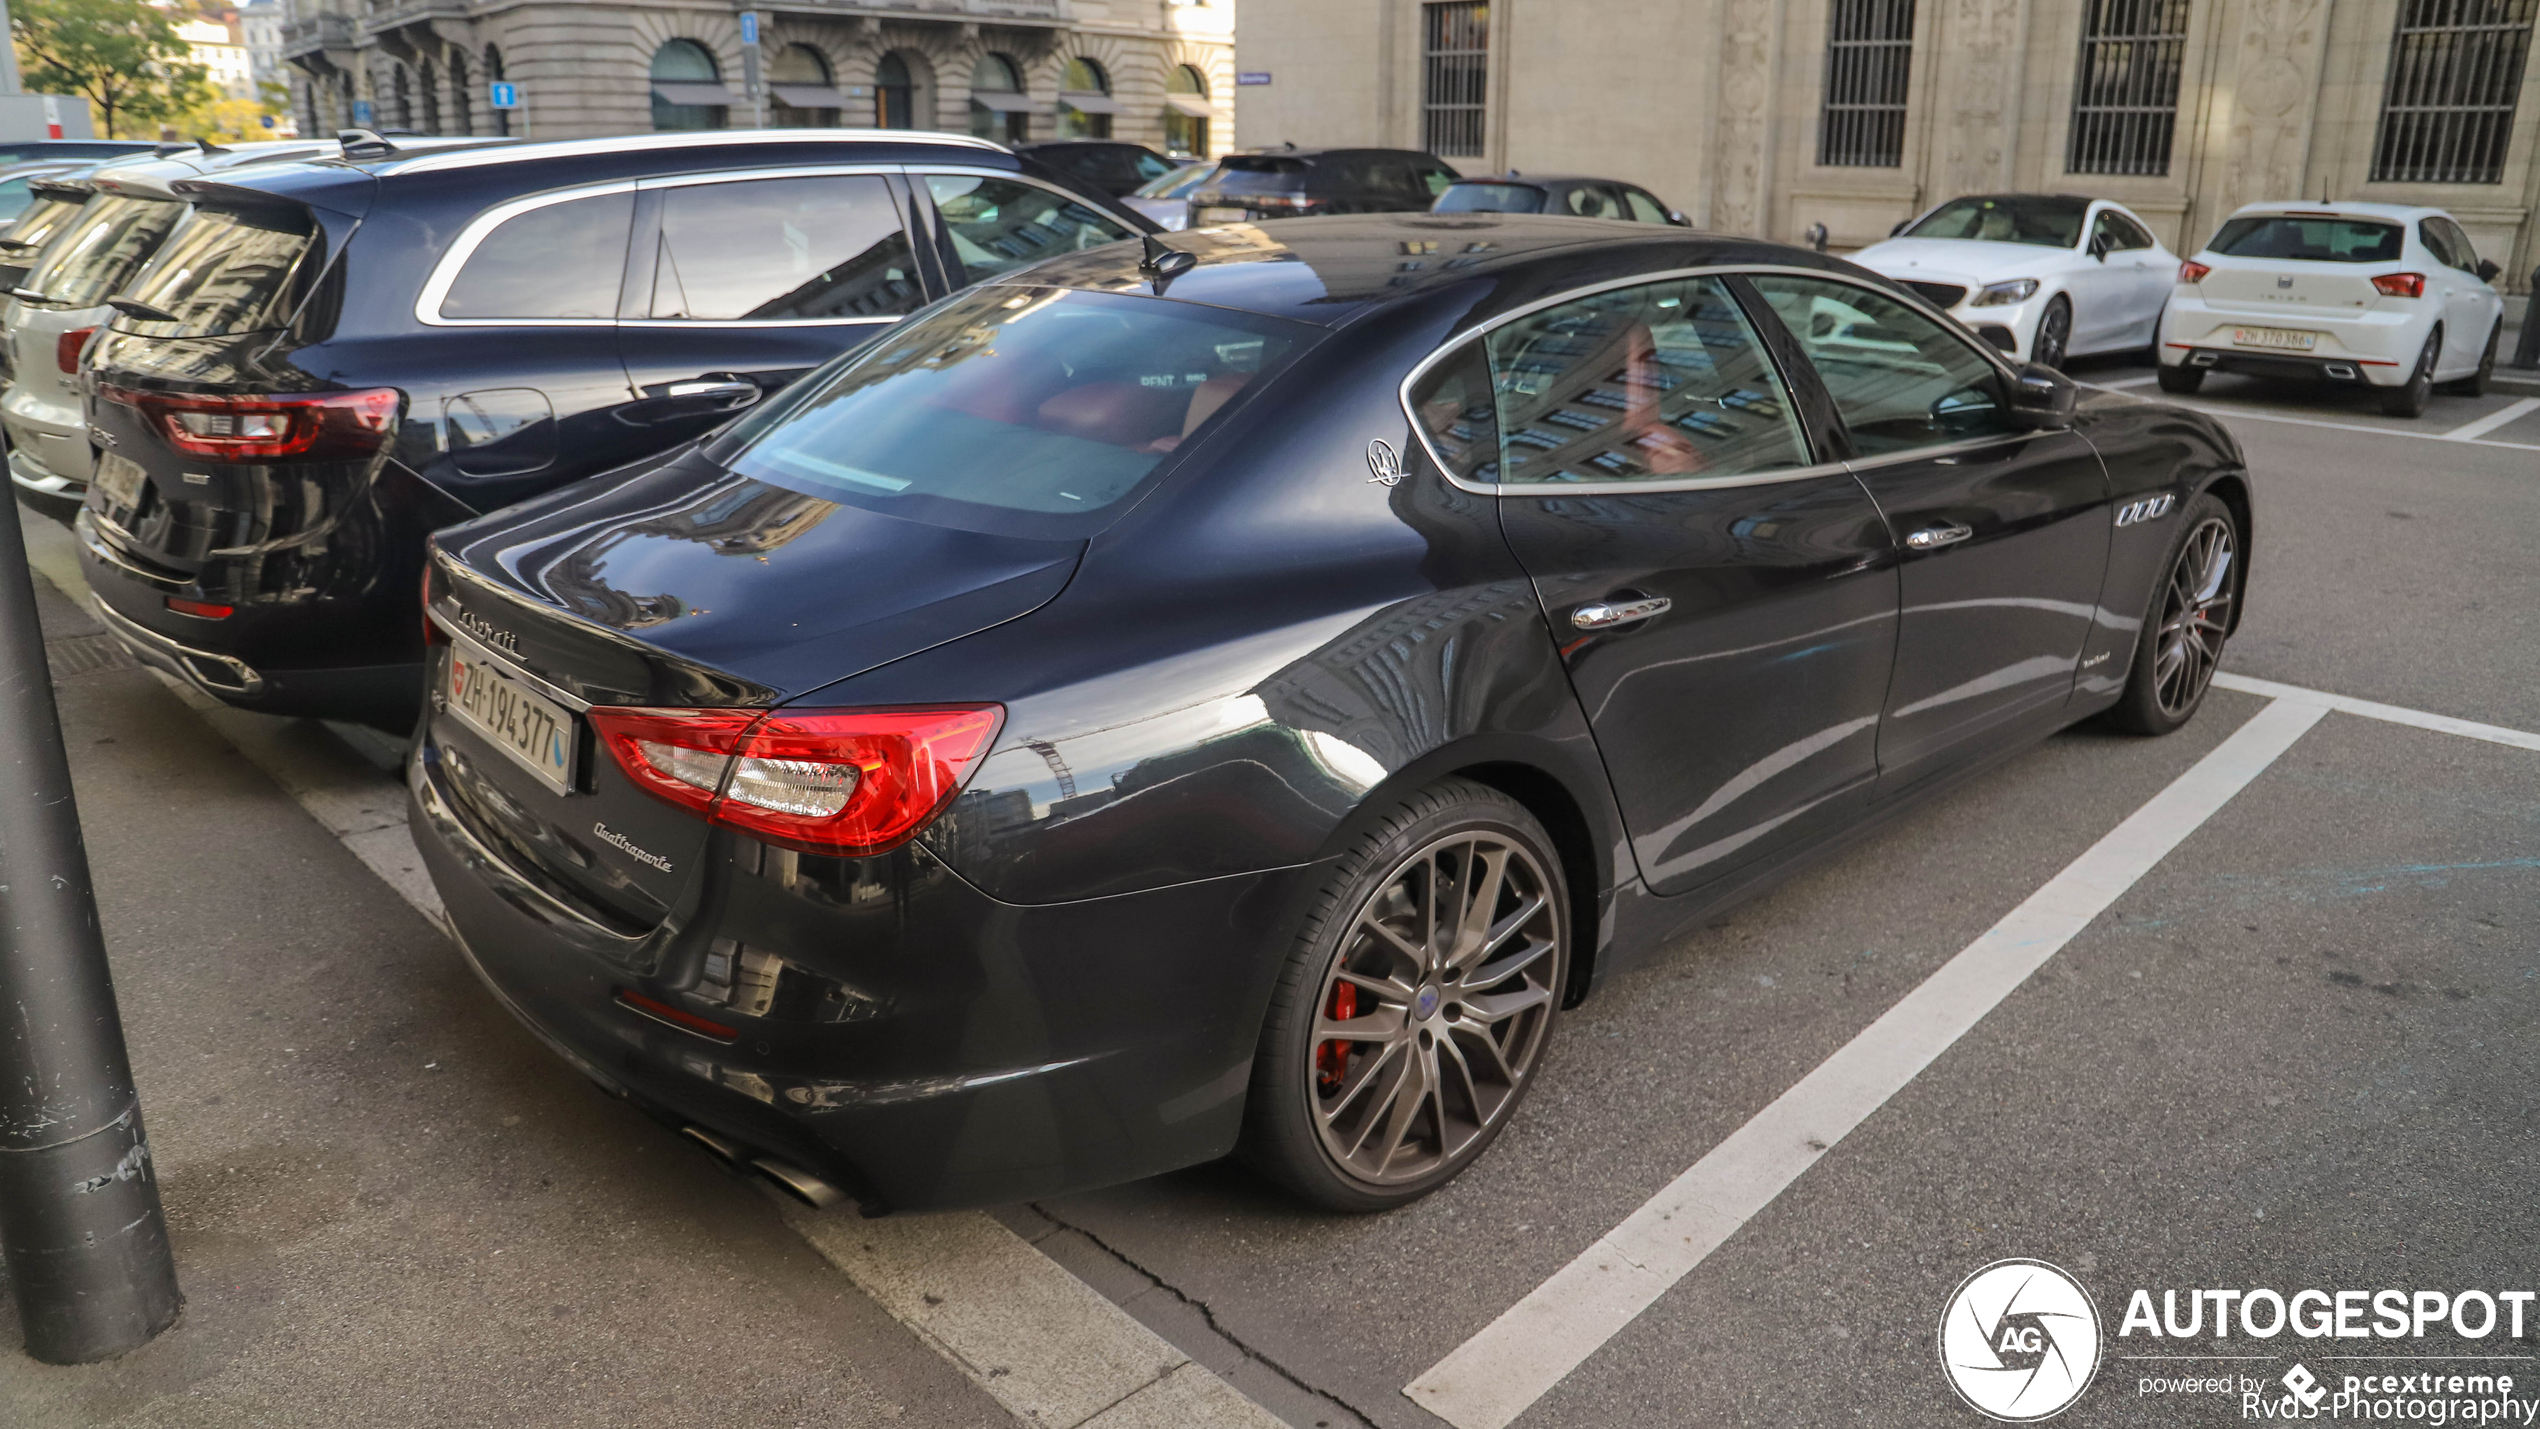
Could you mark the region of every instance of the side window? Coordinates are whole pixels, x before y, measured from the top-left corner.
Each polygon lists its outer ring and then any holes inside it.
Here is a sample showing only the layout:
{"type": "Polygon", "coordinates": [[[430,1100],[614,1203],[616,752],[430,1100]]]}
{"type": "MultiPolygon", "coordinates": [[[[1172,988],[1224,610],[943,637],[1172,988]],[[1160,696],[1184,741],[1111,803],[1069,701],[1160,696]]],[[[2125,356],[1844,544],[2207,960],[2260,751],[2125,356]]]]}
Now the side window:
{"type": "Polygon", "coordinates": [[[1451,170],[1444,167],[1421,165],[1416,170],[1422,188],[1431,200],[1443,193],[1448,186],[1457,181],[1459,176],[1451,170]]]}
{"type": "Polygon", "coordinates": [[[1514,485],[1726,477],[1808,465],[1810,458],[1791,404],[1744,313],[1717,279],[1693,277],[1598,293],[1535,313],[1490,332],[1486,341],[1499,406],[1502,482],[1514,485]]]}
{"type": "Polygon", "coordinates": [[[1500,451],[1490,371],[1482,342],[1469,342],[1425,374],[1409,394],[1413,418],[1433,457],[1452,475],[1475,482],[1492,483],[1498,481],[1500,451]]]}
{"type": "Polygon", "coordinates": [[[1175,166],[1146,151],[1134,154],[1134,179],[1140,186],[1173,171],[1175,166]]]}
{"type": "Polygon", "coordinates": [[[481,241],[443,297],[438,313],[445,318],[514,319],[615,318],[632,219],[633,194],[618,192],[546,205],[508,218],[481,241]]]}
{"type": "Polygon", "coordinates": [[[1577,216],[1613,219],[1623,217],[1619,200],[1607,186],[1599,184],[1578,184],[1569,188],[1565,196],[1565,206],[1568,212],[1577,216]]]}
{"type": "Polygon", "coordinates": [[[2425,221],[2430,234],[2439,233],[2444,241],[2443,247],[2437,249],[2438,255],[2448,254],[2445,260],[2449,265],[2466,272],[2476,272],[2478,260],[2473,245],[2465,231],[2450,219],[2435,218],[2425,221]]]}
{"type": "Polygon", "coordinates": [[[2120,251],[2125,247],[2122,218],[2112,211],[2102,210],[2093,221],[2087,246],[2091,253],[2104,254],[2120,251]]]}
{"type": "Polygon", "coordinates": [[[654,319],[755,320],[821,319],[900,316],[923,304],[909,243],[884,180],[875,176],[813,176],[685,186],[665,193],[648,314],[654,319]]]}
{"type": "Polygon", "coordinates": [[[1631,212],[1630,217],[1638,222],[1664,224],[1670,221],[1666,210],[1651,196],[1643,191],[1633,188],[1624,188],[1623,193],[1631,212]]]}
{"type": "Polygon", "coordinates": [[[2122,214],[2112,211],[2103,211],[2101,219],[2108,235],[2107,251],[2120,252],[2147,249],[2155,245],[2153,239],[2141,226],[2122,214]]]}
{"type": "Polygon", "coordinates": [[[1869,289],[1831,281],[1780,274],[1756,274],[1752,278],[1815,367],[1862,456],[1874,456],[2014,431],[2002,408],[1998,370],[1963,339],[1899,301],[1869,289]]]}
{"type": "Polygon", "coordinates": [[[959,175],[927,175],[925,182],[963,266],[963,282],[970,283],[1062,253],[1082,250],[1131,236],[1128,230],[1090,206],[1059,193],[1016,180],[959,175]]]}

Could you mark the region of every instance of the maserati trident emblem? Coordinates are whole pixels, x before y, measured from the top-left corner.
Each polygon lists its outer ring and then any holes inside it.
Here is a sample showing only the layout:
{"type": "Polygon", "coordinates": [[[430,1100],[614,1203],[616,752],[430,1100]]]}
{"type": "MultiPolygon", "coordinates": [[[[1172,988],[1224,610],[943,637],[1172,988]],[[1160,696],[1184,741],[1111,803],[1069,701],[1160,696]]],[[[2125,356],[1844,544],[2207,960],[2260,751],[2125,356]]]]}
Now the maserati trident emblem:
{"type": "Polygon", "coordinates": [[[1391,445],[1382,439],[1374,439],[1367,446],[1367,461],[1371,474],[1368,482],[1393,487],[1399,483],[1403,474],[1399,455],[1391,445]]]}

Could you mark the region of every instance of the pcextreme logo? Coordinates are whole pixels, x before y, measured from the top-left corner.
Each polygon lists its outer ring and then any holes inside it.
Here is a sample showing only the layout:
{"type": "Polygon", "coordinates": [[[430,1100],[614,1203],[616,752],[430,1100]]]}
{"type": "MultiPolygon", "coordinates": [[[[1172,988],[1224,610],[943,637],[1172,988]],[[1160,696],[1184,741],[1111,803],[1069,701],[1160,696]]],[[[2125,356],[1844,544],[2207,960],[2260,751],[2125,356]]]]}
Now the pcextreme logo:
{"type": "Polygon", "coordinates": [[[1965,1279],[1946,1304],[1938,1331],[1938,1347],[1944,1371],[1958,1395],[1981,1414],[2006,1422],[2031,1422],[2051,1418],[2077,1401],[2090,1384],[2101,1360],[2101,1325],[2095,1305],[2080,1283],[2058,1267],[2036,1260],[2010,1259],[1984,1266],[1965,1279]]]}

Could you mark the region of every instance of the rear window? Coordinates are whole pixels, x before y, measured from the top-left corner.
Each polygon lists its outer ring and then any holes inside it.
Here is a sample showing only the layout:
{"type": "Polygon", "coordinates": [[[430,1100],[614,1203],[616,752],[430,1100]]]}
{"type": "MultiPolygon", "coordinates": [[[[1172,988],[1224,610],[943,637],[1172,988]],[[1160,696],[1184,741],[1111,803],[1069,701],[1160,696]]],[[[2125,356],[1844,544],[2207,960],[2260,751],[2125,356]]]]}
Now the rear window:
{"type": "Polygon", "coordinates": [[[1906,237],[2000,242],[2059,248],[2078,247],[2089,201],[2078,198],[2015,195],[1958,198],[1942,205],[1906,231],[1906,237]]]}
{"type": "Polygon", "coordinates": [[[1247,156],[1229,156],[1221,162],[1222,171],[1212,186],[1218,192],[1228,194],[1291,194],[1306,191],[1309,166],[1304,160],[1247,156]]]}
{"type": "Polygon", "coordinates": [[[2404,233],[2400,226],[2376,221],[2331,216],[2257,215],[2229,219],[2209,247],[2215,253],[2237,257],[2359,263],[2393,262],[2402,256],[2404,233]]]}
{"type": "Polygon", "coordinates": [[[1538,213],[1542,211],[1545,196],[1542,190],[1525,185],[1478,183],[1457,183],[1448,188],[1434,205],[1434,211],[1442,213],[1471,212],[1538,213]]]}
{"type": "Polygon", "coordinates": [[[60,242],[30,276],[29,287],[44,294],[45,300],[73,308],[94,307],[120,290],[142,263],[152,256],[188,207],[175,201],[101,195],[91,199],[60,242]]]}
{"type": "Polygon", "coordinates": [[[1183,197],[1218,172],[1215,164],[1199,163],[1183,166],[1149,181],[1133,192],[1135,197],[1170,199],[1183,197]]]}
{"type": "Polygon", "coordinates": [[[1158,299],[1001,285],[960,295],[811,378],[713,443],[708,455],[745,476],[822,498],[959,529],[1057,537],[1089,533],[1249,384],[1293,354],[1301,330],[1275,320],[1158,299]]]}
{"type": "Polygon", "coordinates": [[[253,215],[202,209],[174,237],[128,295],[177,315],[176,331],[155,323],[148,330],[163,336],[217,336],[280,327],[289,317],[296,273],[312,247],[312,233],[305,215],[280,212],[253,215]]]}
{"type": "Polygon", "coordinates": [[[0,253],[30,259],[49,239],[58,234],[69,221],[79,213],[86,200],[47,194],[38,196],[26,211],[0,237],[0,253]]]}

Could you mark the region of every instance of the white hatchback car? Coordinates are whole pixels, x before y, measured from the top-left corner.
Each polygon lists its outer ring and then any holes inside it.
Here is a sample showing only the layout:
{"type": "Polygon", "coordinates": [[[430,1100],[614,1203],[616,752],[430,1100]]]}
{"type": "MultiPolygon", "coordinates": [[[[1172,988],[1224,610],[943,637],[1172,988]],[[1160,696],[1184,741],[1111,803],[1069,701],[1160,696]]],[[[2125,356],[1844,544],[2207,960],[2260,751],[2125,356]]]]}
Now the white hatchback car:
{"type": "Polygon", "coordinates": [[[2147,349],[2156,338],[2163,302],[2169,297],[2178,261],[2141,219],[2119,204],[2071,195],[2009,194],[1953,198],[1898,228],[1896,236],[1850,255],[1852,261],[1906,285],[2007,352],[2044,365],[2060,366],[2068,356],[2147,349]]]}
{"type": "Polygon", "coordinates": [[[2482,395],[2493,373],[2504,304],[2491,283],[2499,268],[2478,258],[2465,231],[2441,209],[2356,202],[2317,204],[2249,204],[2225,221],[2206,248],[2181,265],[2161,330],[2159,385],[2168,392],[2194,392],[2210,370],[2377,388],[2385,412],[2409,418],[2421,415],[2437,382],[2465,395],[2482,395]]]}

